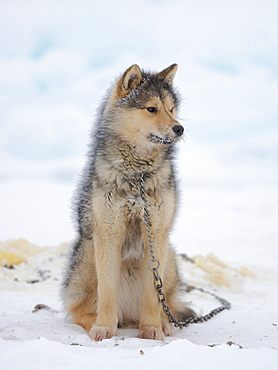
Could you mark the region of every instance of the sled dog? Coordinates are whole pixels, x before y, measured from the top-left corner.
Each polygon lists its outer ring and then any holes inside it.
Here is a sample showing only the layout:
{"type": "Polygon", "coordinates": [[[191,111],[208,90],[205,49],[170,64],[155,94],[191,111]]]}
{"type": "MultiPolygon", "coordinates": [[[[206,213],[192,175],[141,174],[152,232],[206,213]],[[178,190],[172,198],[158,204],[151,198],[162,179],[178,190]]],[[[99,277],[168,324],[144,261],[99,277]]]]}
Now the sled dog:
{"type": "Polygon", "coordinates": [[[100,107],[92,136],[87,162],[81,176],[74,203],[78,232],[78,237],[72,246],[62,288],[62,294],[65,310],[71,315],[73,322],[82,326],[93,340],[99,341],[114,336],[118,327],[138,327],[140,338],[161,340],[174,334],[174,328],[163,311],[155,289],[152,272],[148,268],[150,257],[146,227],[143,216],[145,206],[148,212],[152,247],[156,259],[160,262],[159,273],[163,282],[163,289],[170,309],[177,319],[182,321],[196,314],[183,303],[180,297],[181,285],[175,258],[175,254],[169,243],[169,236],[173,223],[178,200],[173,161],[175,143],[182,138],[184,129],[176,118],[179,105],[179,97],[173,85],[173,80],[178,66],[174,64],[159,73],[152,73],[141,70],[138,65],[133,65],[120,76],[109,90],[100,107]],[[145,202],[142,198],[140,190],[140,179],[142,175],[144,183],[145,202]]]}

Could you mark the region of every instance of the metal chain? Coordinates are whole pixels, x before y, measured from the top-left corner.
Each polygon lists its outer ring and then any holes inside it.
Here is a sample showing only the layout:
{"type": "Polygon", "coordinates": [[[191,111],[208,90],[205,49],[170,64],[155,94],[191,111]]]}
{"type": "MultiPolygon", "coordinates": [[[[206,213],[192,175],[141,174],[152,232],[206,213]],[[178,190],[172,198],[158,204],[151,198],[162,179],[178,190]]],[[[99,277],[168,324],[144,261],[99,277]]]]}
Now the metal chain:
{"type": "Polygon", "coordinates": [[[141,197],[145,205],[143,209],[144,211],[144,219],[146,227],[149,248],[151,260],[148,266],[149,270],[153,273],[154,283],[154,287],[158,294],[158,299],[162,306],[164,312],[168,318],[169,321],[176,327],[182,328],[188,326],[193,323],[199,323],[207,321],[222,311],[226,309],[230,309],[231,305],[228,301],[213,293],[198,287],[190,286],[191,291],[194,289],[211,296],[212,296],[222,304],[218,307],[210,311],[208,314],[196,317],[189,317],[183,322],[178,321],[173,315],[166,301],[165,293],[162,290],[163,285],[161,277],[159,275],[158,270],[161,263],[155,258],[152,244],[150,228],[149,215],[147,208],[144,183],[144,172],[140,178],[140,191],[141,197]]]}

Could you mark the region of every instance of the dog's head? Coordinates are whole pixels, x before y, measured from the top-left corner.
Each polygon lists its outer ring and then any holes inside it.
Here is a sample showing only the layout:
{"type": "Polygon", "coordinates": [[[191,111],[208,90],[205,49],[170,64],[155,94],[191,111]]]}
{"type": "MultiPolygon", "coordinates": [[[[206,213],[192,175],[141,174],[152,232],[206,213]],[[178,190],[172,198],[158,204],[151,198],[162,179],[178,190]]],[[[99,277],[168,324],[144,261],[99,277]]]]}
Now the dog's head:
{"type": "Polygon", "coordinates": [[[117,118],[115,125],[115,129],[122,138],[131,143],[142,146],[147,149],[169,146],[173,144],[182,137],[184,130],[183,126],[176,120],[176,116],[178,107],[178,98],[173,86],[173,80],[177,70],[177,64],[174,64],[157,74],[143,72],[137,65],[133,65],[125,71],[123,75],[118,79],[114,89],[110,103],[113,113],[117,118]]]}

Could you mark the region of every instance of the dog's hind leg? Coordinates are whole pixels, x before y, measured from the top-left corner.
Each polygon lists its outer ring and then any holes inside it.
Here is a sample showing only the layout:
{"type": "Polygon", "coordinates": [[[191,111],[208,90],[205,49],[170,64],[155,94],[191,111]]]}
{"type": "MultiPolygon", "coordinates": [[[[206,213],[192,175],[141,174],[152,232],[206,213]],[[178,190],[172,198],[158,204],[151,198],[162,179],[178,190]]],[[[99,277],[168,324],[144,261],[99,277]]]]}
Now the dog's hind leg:
{"type": "Polygon", "coordinates": [[[89,312],[87,307],[85,306],[81,306],[81,305],[74,308],[71,310],[72,314],[73,322],[78,325],[81,325],[89,334],[91,329],[94,325],[95,324],[97,315],[94,313],[89,312]]]}
{"type": "Polygon", "coordinates": [[[93,241],[85,238],[79,237],[73,245],[72,248],[70,264],[69,263],[67,274],[64,281],[62,293],[62,298],[64,302],[65,310],[71,314],[74,323],[80,325],[88,332],[89,332],[96,320],[97,306],[97,279],[95,263],[95,257],[93,241]]]}
{"type": "Polygon", "coordinates": [[[168,317],[167,319],[163,313],[161,316],[161,319],[162,329],[165,336],[173,336],[175,333],[173,324],[169,322],[168,317]]]}
{"type": "MultiPolygon", "coordinates": [[[[184,303],[177,297],[173,299],[172,295],[170,298],[168,296],[167,300],[167,304],[169,307],[170,312],[173,314],[174,318],[178,320],[179,322],[183,322],[187,320],[189,318],[195,318],[196,316],[195,312],[184,303]]],[[[169,321],[168,317],[162,311],[161,317],[162,329],[166,337],[167,336],[173,336],[175,332],[173,324],[169,321]]],[[[166,292],[166,296],[167,298],[167,293],[166,292]]]]}

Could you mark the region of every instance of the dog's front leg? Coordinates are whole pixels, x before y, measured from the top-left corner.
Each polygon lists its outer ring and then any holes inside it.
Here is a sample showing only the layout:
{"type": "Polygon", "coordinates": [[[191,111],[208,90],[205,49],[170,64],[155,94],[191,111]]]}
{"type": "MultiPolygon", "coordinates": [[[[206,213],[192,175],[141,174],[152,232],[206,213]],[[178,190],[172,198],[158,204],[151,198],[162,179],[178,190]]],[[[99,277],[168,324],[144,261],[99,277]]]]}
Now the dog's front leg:
{"type": "Polygon", "coordinates": [[[95,255],[98,284],[98,292],[97,317],[95,326],[92,327],[89,334],[91,338],[97,341],[100,341],[107,338],[110,338],[115,335],[118,321],[117,314],[117,308],[118,304],[117,299],[117,292],[119,279],[121,260],[121,247],[123,235],[123,226],[117,222],[117,216],[113,215],[105,218],[95,229],[94,234],[95,255]]]}
{"type": "MultiPolygon", "coordinates": [[[[161,317],[161,305],[158,300],[158,294],[154,287],[154,281],[152,273],[149,271],[148,267],[150,260],[150,255],[146,234],[145,236],[145,257],[142,266],[142,277],[144,280],[144,285],[141,304],[141,312],[139,330],[139,338],[148,339],[164,340],[164,335],[162,330],[161,317]]],[[[152,238],[152,244],[155,257],[160,262],[159,270],[159,274],[163,281],[163,278],[167,256],[168,240],[168,234],[166,235],[159,230],[156,232],[153,227],[152,238]]],[[[152,267],[156,267],[157,263],[155,262],[152,267]]]]}

